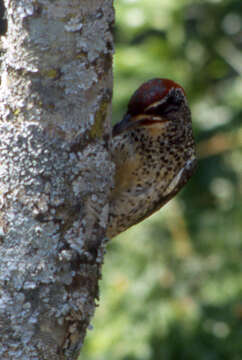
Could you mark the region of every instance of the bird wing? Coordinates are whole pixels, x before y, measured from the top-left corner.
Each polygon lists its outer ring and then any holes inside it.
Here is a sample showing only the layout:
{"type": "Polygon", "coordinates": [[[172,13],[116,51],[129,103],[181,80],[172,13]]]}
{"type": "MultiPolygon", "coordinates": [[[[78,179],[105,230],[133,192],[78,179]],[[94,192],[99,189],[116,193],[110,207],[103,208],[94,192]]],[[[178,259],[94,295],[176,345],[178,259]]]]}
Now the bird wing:
{"type": "MultiPolygon", "coordinates": [[[[197,166],[197,162],[195,158],[193,160],[189,160],[185,167],[184,167],[183,171],[180,176],[179,180],[175,186],[167,195],[163,196],[162,196],[157,200],[152,208],[145,215],[140,217],[133,225],[135,225],[140,222],[147,218],[157,211],[162,207],[178,193],[184,186],[188,181],[193,174],[197,166]]],[[[168,189],[169,187],[171,185],[168,185],[168,189]]]]}

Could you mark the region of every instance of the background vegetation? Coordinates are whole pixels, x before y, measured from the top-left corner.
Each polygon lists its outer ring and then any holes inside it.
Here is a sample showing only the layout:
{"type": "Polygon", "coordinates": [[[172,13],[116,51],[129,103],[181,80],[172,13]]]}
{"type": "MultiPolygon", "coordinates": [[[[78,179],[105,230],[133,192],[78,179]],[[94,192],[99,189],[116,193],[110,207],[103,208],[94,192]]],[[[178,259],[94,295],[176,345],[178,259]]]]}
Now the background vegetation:
{"type": "Polygon", "coordinates": [[[152,77],[169,77],[182,84],[186,90],[192,110],[199,161],[199,166],[196,174],[179,196],[158,213],[110,242],[104,265],[100,304],[93,322],[94,330],[89,332],[81,358],[88,360],[212,360],[221,359],[242,360],[242,155],[241,147],[242,143],[242,55],[240,51],[242,47],[242,0],[116,0],[116,51],[114,68],[115,78],[114,101],[114,120],[119,121],[124,113],[128,99],[139,84],[152,77]]]}

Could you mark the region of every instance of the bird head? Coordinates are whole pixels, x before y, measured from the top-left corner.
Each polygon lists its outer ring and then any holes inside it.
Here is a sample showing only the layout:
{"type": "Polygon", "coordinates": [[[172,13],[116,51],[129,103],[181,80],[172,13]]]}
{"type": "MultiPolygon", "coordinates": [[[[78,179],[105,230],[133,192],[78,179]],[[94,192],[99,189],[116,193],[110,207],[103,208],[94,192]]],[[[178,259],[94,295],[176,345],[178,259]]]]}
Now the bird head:
{"type": "Polygon", "coordinates": [[[158,135],[160,129],[167,125],[167,123],[174,127],[174,125],[179,126],[179,123],[182,127],[186,123],[191,123],[191,117],[184,89],[178,84],[171,80],[167,79],[156,78],[148,81],[141,85],[135,92],[131,98],[128,105],[128,109],[122,120],[113,127],[113,136],[119,135],[128,130],[131,130],[137,128],[153,129],[154,134],[154,128],[158,135]]]}

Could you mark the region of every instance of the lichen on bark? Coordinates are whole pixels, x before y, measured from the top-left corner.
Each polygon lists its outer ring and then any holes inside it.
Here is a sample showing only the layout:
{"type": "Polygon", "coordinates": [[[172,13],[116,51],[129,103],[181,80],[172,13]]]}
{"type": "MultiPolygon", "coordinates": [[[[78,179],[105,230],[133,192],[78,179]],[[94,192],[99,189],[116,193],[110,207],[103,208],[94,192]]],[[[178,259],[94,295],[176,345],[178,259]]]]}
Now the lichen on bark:
{"type": "Polygon", "coordinates": [[[109,154],[110,108],[112,89],[112,71],[111,67],[113,8],[112,0],[73,0],[52,1],[48,0],[5,0],[7,26],[8,30],[2,40],[2,51],[0,101],[0,310],[0,359],[76,359],[95,308],[95,300],[98,296],[98,284],[106,241],[105,234],[108,212],[108,197],[112,183],[113,169],[109,154]]]}

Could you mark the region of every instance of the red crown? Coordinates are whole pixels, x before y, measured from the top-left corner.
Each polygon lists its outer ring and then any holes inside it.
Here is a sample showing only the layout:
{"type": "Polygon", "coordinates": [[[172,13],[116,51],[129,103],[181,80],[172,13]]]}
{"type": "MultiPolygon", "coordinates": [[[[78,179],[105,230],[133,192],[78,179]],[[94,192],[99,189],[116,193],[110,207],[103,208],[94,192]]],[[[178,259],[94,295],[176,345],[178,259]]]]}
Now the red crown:
{"type": "Polygon", "coordinates": [[[132,115],[136,115],[136,114],[140,113],[150,105],[160,100],[167,95],[172,88],[176,88],[181,89],[185,96],[185,90],[178,84],[171,80],[167,79],[155,78],[157,79],[152,79],[146,82],[139,87],[132,96],[129,102],[128,107],[128,113],[132,115]]]}

